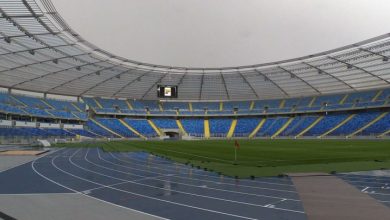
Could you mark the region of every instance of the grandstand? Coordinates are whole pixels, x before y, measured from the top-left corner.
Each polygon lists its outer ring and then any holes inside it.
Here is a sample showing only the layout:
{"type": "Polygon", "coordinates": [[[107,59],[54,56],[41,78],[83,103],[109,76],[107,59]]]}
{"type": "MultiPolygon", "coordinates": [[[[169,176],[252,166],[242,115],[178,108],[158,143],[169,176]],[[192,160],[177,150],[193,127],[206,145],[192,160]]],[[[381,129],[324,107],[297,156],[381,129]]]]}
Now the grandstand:
{"type": "MultiPolygon", "coordinates": [[[[141,210],[171,219],[190,219],[202,212],[208,212],[204,219],[257,219],[258,215],[265,219],[307,219],[292,179],[286,173],[323,171],[335,173],[337,168],[347,171],[358,169],[388,169],[390,161],[385,146],[390,137],[390,33],[339,48],[293,59],[244,66],[200,67],[167,66],[134,61],[110,53],[90,43],[74,31],[59,14],[50,0],[0,1],[0,146],[14,147],[43,145],[47,142],[60,147],[52,156],[35,158],[26,165],[18,167],[23,175],[12,169],[9,173],[0,171],[0,179],[9,181],[0,188],[0,194],[31,193],[75,194],[135,210],[141,210]],[[248,150],[236,159],[241,142],[248,150]],[[373,152],[361,143],[361,139],[373,145],[373,152]],[[353,145],[358,146],[361,151],[350,155],[353,145]],[[258,176],[279,175],[256,180],[258,176]],[[351,146],[338,146],[338,143],[351,143],[351,146]],[[182,209],[179,216],[174,211],[178,207],[182,209]],[[248,209],[248,217],[239,216],[248,209]],[[253,179],[239,181],[241,177],[253,179]],[[160,88],[167,89],[161,94],[160,88]]],[[[363,182],[370,177],[358,179],[357,192],[364,191],[388,206],[390,197],[387,179],[374,179],[381,183],[363,182]]],[[[347,174],[336,174],[354,184],[355,180],[347,174]]]]}
{"type": "Polygon", "coordinates": [[[5,132],[7,127],[12,128],[12,134],[21,138],[30,136],[39,138],[44,137],[50,137],[51,133],[40,136],[32,129],[30,134],[24,127],[49,129],[46,124],[50,124],[49,128],[63,129],[64,127],[77,126],[85,131],[68,134],[53,132],[53,137],[70,138],[76,137],[150,139],[170,138],[163,132],[176,133],[181,137],[190,138],[273,138],[351,138],[363,136],[367,138],[386,138],[390,132],[390,126],[388,114],[390,105],[389,100],[390,89],[376,89],[361,92],[287,99],[205,102],[161,101],[100,98],[81,97],[78,101],[72,102],[52,99],[18,95],[5,92],[1,94],[2,130],[2,140],[7,143],[7,137],[11,136],[9,132],[5,132]],[[22,132],[16,132],[20,128],[22,132]]]}

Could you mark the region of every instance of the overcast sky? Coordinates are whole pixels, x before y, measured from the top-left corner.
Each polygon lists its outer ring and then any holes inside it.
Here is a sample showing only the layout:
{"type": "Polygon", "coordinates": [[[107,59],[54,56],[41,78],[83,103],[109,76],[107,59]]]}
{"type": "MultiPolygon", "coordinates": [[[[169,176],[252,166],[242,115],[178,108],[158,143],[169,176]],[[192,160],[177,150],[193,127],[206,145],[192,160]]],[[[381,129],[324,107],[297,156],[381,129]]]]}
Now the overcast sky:
{"type": "Polygon", "coordinates": [[[390,0],[385,0],[52,0],[57,9],[71,27],[89,41],[102,48],[120,56],[130,59],[150,63],[177,66],[208,67],[247,65],[292,58],[331,49],[353,43],[390,32],[390,0]]]}

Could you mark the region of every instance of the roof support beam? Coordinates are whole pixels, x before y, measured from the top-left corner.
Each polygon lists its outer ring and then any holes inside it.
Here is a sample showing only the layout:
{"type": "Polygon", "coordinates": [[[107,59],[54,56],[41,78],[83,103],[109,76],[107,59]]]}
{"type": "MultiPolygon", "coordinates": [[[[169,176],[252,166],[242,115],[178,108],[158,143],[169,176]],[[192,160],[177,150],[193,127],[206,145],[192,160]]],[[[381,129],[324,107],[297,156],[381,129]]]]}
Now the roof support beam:
{"type": "Polygon", "coordinates": [[[291,71],[286,69],[287,68],[284,68],[280,66],[277,67],[280,69],[281,69],[286,72],[290,74],[291,76],[291,77],[295,78],[293,77],[297,78],[303,82],[319,94],[322,94],[319,90],[314,87],[309,83],[303,79],[304,78],[299,77],[291,71]]]}
{"type": "Polygon", "coordinates": [[[115,74],[115,75],[104,80],[83,91],[83,92],[78,95],[81,96],[82,96],[88,92],[95,88],[116,77],[120,76],[120,75],[130,71],[131,70],[127,70],[123,71],[119,72],[121,73],[115,74]]]}
{"type": "Polygon", "coordinates": [[[48,49],[61,47],[72,46],[77,44],[65,44],[65,45],[49,46],[42,47],[33,49],[29,49],[17,51],[13,51],[1,54],[0,55],[1,56],[3,56],[13,54],[24,53],[22,52],[36,51],[46,49],[48,49]]]}
{"type": "MultiPolygon", "coordinates": [[[[69,58],[74,58],[78,56],[81,56],[91,54],[89,53],[82,53],[84,54],[71,55],[57,58],[47,59],[49,60],[40,61],[28,64],[15,67],[0,71],[0,74],[10,71],[16,70],[22,68],[28,67],[31,66],[48,62],[54,62],[55,60],[59,60],[69,58]]],[[[78,66],[74,66],[73,68],[77,67],[78,66]]]]}
{"type": "Polygon", "coordinates": [[[35,77],[31,79],[20,82],[11,86],[11,89],[21,85],[25,83],[34,81],[35,80],[43,78],[47,76],[56,74],[67,71],[73,69],[80,68],[85,66],[92,65],[97,63],[106,62],[104,61],[96,61],[98,62],[84,64],[82,65],[75,66],[68,68],[53,72],[48,73],[37,77],[35,77]]]}
{"type": "Polygon", "coordinates": [[[344,81],[333,75],[329,73],[324,70],[320,69],[320,68],[310,64],[306,62],[302,61],[302,63],[312,68],[316,69],[319,73],[323,73],[328,75],[338,81],[342,83],[350,88],[355,91],[356,91],[356,89],[344,81]]]}
{"type": "Polygon", "coordinates": [[[228,100],[230,100],[230,96],[228,91],[224,77],[224,74],[223,76],[222,71],[220,71],[220,73],[222,80],[225,90],[225,91],[227,95],[228,100]]]}
{"type": "MultiPolygon", "coordinates": [[[[17,38],[28,37],[28,36],[24,34],[22,35],[17,35],[9,36],[5,36],[5,35],[1,37],[0,38],[1,39],[10,38],[8,39],[17,38]]],[[[38,33],[33,35],[35,36],[39,36],[52,35],[56,35],[60,34],[60,32],[56,32],[52,33],[48,32],[46,33],[38,33]]]]}
{"type": "Polygon", "coordinates": [[[363,68],[357,66],[344,61],[328,55],[328,56],[326,57],[330,59],[344,64],[347,65],[347,68],[352,67],[368,74],[382,81],[385,81],[386,83],[390,82],[385,79],[381,78],[381,77],[374,74],[368,71],[363,68]]]}
{"type": "Polygon", "coordinates": [[[144,97],[154,88],[155,85],[156,87],[157,83],[162,82],[160,81],[170,73],[168,71],[167,73],[162,75],[157,81],[148,88],[146,92],[142,95],[141,100],[145,98],[144,97]]]}
{"type": "Polygon", "coordinates": [[[53,34],[54,32],[49,26],[44,23],[40,17],[40,16],[37,15],[26,0],[22,0],[22,1],[25,6],[36,19],[46,30],[53,34]]]}
{"type": "Polygon", "coordinates": [[[277,87],[280,91],[288,97],[289,97],[289,94],[280,86],[273,80],[271,79],[263,73],[260,71],[256,69],[254,69],[255,72],[264,77],[265,80],[267,80],[277,87]]]}
{"type": "Polygon", "coordinates": [[[112,65],[114,66],[106,67],[97,71],[80,76],[71,80],[65,81],[67,82],[62,83],[57,86],[53,87],[46,91],[46,93],[50,93],[49,92],[65,85],[81,79],[88,76],[95,74],[97,74],[99,72],[112,69],[117,67],[121,65],[112,65]]]}
{"type": "MultiPolygon", "coordinates": [[[[36,38],[34,34],[32,34],[10,17],[0,8],[0,13],[5,17],[15,26],[21,31],[33,39],[41,44],[49,47],[50,45],[43,41],[38,38],[36,38]]],[[[55,34],[55,32],[50,28],[39,18],[37,18],[39,23],[47,29],[51,34],[55,34]]],[[[22,0],[23,2],[26,6],[29,11],[33,14],[35,14],[35,13],[31,8],[27,2],[26,0],[22,0]]],[[[68,56],[71,54],[68,54],[60,50],[58,50],[55,48],[52,49],[55,50],[55,51],[66,56],[68,56]]],[[[86,63],[86,61],[79,59],[77,60],[81,61],[79,62],[86,63]]],[[[92,51],[88,53],[92,53],[93,49],[92,51]]]]}
{"type": "Polygon", "coordinates": [[[382,57],[383,61],[388,61],[389,59],[390,58],[386,56],[376,52],[374,52],[370,50],[364,48],[358,47],[359,50],[370,53],[371,54],[378,55],[376,56],[382,57]]]}
{"type": "MultiPolygon", "coordinates": [[[[126,84],[120,88],[120,89],[115,92],[114,92],[112,96],[114,97],[121,92],[126,88],[132,84],[133,83],[139,80],[144,76],[149,73],[153,71],[153,69],[148,71],[147,71],[142,74],[139,76],[130,81],[126,84]]],[[[137,69],[132,70],[134,71],[137,69]]]]}
{"type": "Polygon", "coordinates": [[[199,100],[201,100],[202,96],[202,91],[203,87],[204,77],[205,73],[204,70],[202,71],[201,80],[199,92],[199,100]]]}
{"type": "Polygon", "coordinates": [[[182,84],[183,81],[185,76],[187,75],[187,71],[186,69],[183,75],[182,73],[182,76],[179,81],[177,85],[178,87],[181,83],[182,84]]]}
{"type": "Polygon", "coordinates": [[[253,87],[244,76],[238,68],[237,71],[241,77],[242,77],[244,81],[250,88],[255,95],[257,99],[260,99],[259,95],[257,94],[255,89],[253,87]]]}

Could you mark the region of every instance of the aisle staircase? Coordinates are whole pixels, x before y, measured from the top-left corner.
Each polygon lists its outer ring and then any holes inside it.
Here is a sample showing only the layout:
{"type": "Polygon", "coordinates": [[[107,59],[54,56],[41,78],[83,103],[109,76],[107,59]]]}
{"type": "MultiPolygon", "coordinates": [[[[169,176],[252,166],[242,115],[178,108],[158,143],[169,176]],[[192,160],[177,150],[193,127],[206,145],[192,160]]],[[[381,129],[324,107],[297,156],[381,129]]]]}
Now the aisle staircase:
{"type": "Polygon", "coordinates": [[[289,118],[287,122],[276,132],[271,136],[271,139],[273,139],[279,135],[279,134],[285,130],[294,119],[294,117],[290,117],[292,118],[289,118]]]}
{"type": "Polygon", "coordinates": [[[251,138],[255,137],[256,134],[261,128],[265,122],[266,120],[267,119],[263,118],[256,127],[251,133],[248,137],[251,138]]]}
{"type": "Polygon", "coordinates": [[[90,118],[91,121],[102,128],[118,137],[123,138],[124,138],[123,136],[113,131],[105,126],[99,122],[92,118],[90,118]]]}
{"type": "Polygon", "coordinates": [[[149,124],[155,131],[160,137],[164,135],[163,134],[160,129],[156,126],[152,120],[149,119],[147,120],[149,124]]]}
{"type": "Polygon", "coordinates": [[[78,107],[75,103],[71,103],[72,106],[80,112],[82,112],[84,111],[80,109],[79,106],[78,107]]]}
{"type": "Polygon", "coordinates": [[[346,123],[352,119],[355,115],[356,114],[352,114],[349,116],[333,128],[322,134],[323,135],[318,136],[318,138],[321,138],[331,133],[346,123]]]}
{"type": "Polygon", "coordinates": [[[189,111],[193,112],[191,111],[193,111],[193,107],[191,102],[188,103],[189,107],[189,111]]]}
{"type": "Polygon", "coordinates": [[[388,114],[388,112],[385,112],[381,114],[370,122],[356,131],[347,136],[347,138],[349,138],[356,135],[357,134],[361,132],[372,125],[373,124],[380,120],[388,114]]]}
{"type": "Polygon", "coordinates": [[[55,109],[55,107],[54,107],[45,100],[44,99],[40,99],[40,101],[51,109],[55,109]]]}
{"type": "Polygon", "coordinates": [[[134,133],[141,138],[146,139],[144,140],[148,139],[140,133],[135,129],[133,128],[127,123],[122,119],[119,119],[120,123],[123,125],[128,129],[134,133]]]}
{"type": "Polygon", "coordinates": [[[230,128],[227,134],[227,138],[229,139],[232,138],[237,124],[237,119],[233,119],[232,123],[231,124],[230,128]]]}
{"type": "Polygon", "coordinates": [[[376,94],[372,99],[371,101],[373,102],[377,101],[377,100],[379,97],[383,92],[383,90],[379,90],[376,94]]]}
{"type": "Polygon", "coordinates": [[[131,104],[128,100],[125,100],[125,102],[130,110],[133,110],[133,106],[131,104]]]}
{"type": "Polygon", "coordinates": [[[347,99],[349,95],[350,94],[345,94],[345,96],[340,100],[339,104],[344,104],[347,99]]]}
{"type": "Polygon", "coordinates": [[[309,126],[302,131],[302,132],[295,136],[295,138],[298,138],[302,136],[308,131],[320,122],[324,117],[325,116],[320,116],[322,117],[319,117],[309,126]]]}
{"type": "Polygon", "coordinates": [[[255,103],[254,101],[251,101],[249,109],[250,111],[254,109],[255,103]]]}
{"type": "Polygon", "coordinates": [[[390,128],[389,130],[377,136],[379,138],[381,138],[389,134],[390,134],[390,128]]]}
{"type": "Polygon", "coordinates": [[[93,99],[98,107],[101,108],[102,108],[104,107],[100,104],[96,98],[93,98],[93,99]]]}
{"type": "Polygon", "coordinates": [[[204,121],[204,136],[207,140],[208,139],[210,138],[210,134],[209,121],[210,120],[206,119],[204,121]]]}
{"type": "Polygon", "coordinates": [[[183,126],[181,122],[179,121],[181,120],[176,120],[176,123],[182,135],[187,136],[188,135],[183,126]]]}

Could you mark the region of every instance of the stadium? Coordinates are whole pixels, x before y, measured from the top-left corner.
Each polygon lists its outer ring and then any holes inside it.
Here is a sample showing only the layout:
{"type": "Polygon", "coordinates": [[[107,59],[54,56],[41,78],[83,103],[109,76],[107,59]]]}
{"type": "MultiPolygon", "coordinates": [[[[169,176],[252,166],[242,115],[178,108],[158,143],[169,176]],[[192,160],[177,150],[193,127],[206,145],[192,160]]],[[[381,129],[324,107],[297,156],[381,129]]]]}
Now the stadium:
{"type": "Polygon", "coordinates": [[[0,219],[262,219],[390,219],[390,34],[385,34],[331,50],[285,60],[251,65],[216,67],[193,67],[161,65],[135,61],[111,53],[89,42],[71,28],[49,0],[7,0],[0,3],[0,219]]]}

